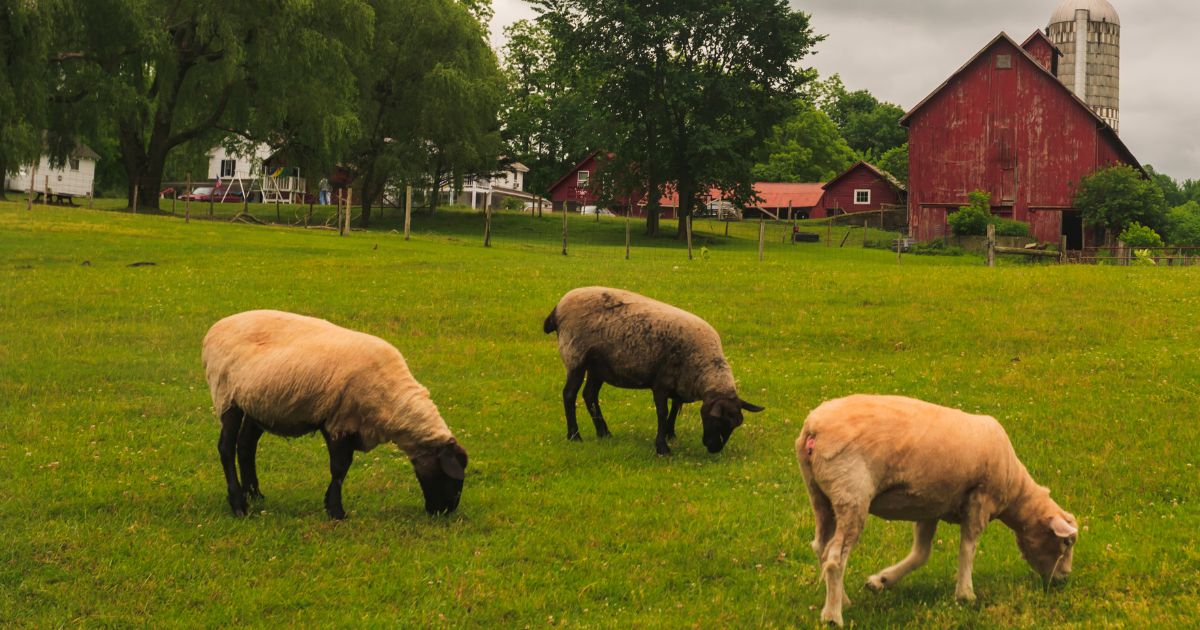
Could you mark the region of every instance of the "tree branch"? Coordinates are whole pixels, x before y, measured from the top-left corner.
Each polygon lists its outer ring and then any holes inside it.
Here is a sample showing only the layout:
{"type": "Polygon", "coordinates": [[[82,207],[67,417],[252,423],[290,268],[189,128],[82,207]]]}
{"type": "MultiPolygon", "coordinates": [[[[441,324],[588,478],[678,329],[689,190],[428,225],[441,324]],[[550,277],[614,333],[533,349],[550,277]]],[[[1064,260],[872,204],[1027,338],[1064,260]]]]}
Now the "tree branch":
{"type": "Polygon", "coordinates": [[[225,87],[218,103],[215,109],[209,117],[202,122],[188,130],[174,135],[168,138],[167,143],[167,148],[169,149],[184,143],[197,137],[205,131],[215,128],[218,121],[224,113],[230,99],[236,83],[229,83],[225,87]]]}

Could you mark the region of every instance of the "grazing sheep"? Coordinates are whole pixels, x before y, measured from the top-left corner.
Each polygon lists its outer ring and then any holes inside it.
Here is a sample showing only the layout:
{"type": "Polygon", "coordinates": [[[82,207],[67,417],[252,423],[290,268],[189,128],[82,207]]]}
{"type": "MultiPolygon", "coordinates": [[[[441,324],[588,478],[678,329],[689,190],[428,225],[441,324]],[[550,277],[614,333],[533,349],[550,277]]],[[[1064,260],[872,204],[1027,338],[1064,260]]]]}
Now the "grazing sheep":
{"type": "Polygon", "coordinates": [[[960,524],[961,537],[956,597],[967,602],[975,599],[971,575],[977,541],[990,520],[997,518],[1014,531],[1023,557],[1046,580],[1063,581],[1069,575],[1078,532],[1076,520],[1053,501],[1047,488],[1037,485],[1020,462],[1003,428],[996,420],[903,397],[858,395],[826,402],[808,415],[795,447],[813,508],[816,531],[812,546],[818,557],[827,588],[822,620],[842,626],[842,605],[850,603],[844,594],[843,579],[847,559],[860,534],[868,513],[887,519],[915,521],[913,549],[904,560],[869,577],[867,586],[875,591],[889,587],[927,561],[938,521],[960,524]]]}
{"type": "Polygon", "coordinates": [[[332,479],[325,494],[325,509],[333,519],[345,518],[341,497],[342,485],[355,451],[367,452],[382,442],[393,442],[409,456],[423,491],[426,509],[430,514],[454,512],[460,501],[468,453],[457,443],[426,390],[413,377],[398,349],[376,337],[343,328],[323,320],[284,312],[261,310],[237,314],[216,322],[204,338],[202,358],[215,409],[222,425],[218,448],[227,484],[229,503],[235,516],[247,514],[247,497],[261,498],[255,464],[256,444],[264,431],[290,438],[320,431],[328,447],[332,479]],[[241,469],[241,484],[237,476],[235,457],[241,469]]]}
{"type": "Polygon", "coordinates": [[[742,411],[758,412],[764,409],[739,399],[729,364],[724,356],[719,335],[709,324],[691,313],[628,291],[593,286],[567,292],[544,322],[544,333],[558,332],[559,351],[568,374],[563,392],[568,440],[581,440],[576,418],[576,397],[586,377],[583,397],[599,438],[610,435],[599,405],[598,394],[604,383],[627,389],[652,389],[658,419],[657,454],[670,455],[668,440],[675,438],[675,421],[681,404],[702,400],[703,443],[711,454],[721,451],[733,432],[743,421],[742,411]]]}

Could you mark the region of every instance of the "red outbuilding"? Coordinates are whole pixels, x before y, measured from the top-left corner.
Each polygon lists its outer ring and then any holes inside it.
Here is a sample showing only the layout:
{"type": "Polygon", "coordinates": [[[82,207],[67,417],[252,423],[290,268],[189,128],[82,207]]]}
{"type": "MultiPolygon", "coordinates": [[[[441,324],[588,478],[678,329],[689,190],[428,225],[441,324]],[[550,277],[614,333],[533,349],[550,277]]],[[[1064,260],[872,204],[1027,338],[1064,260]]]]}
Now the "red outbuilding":
{"type": "Polygon", "coordinates": [[[900,120],[909,130],[908,210],[912,236],[925,242],[948,234],[946,216],[966,204],[968,193],[980,189],[991,193],[993,214],[1029,223],[1035,239],[1056,243],[1065,235],[1072,250],[1096,240],[1096,233],[1085,233],[1080,213],[1072,204],[1081,178],[1101,168],[1122,162],[1140,169],[1140,164],[1112,129],[1053,74],[1059,51],[1038,31],[1021,46],[1003,32],[900,120]]]}
{"type": "Polygon", "coordinates": [[[884,208],[895,208],[902,203],[906,187],[888,173],[869,163],[860,161],[841,174],[822,186],[824,192],[820,204],[814,213],[813,218],[864,212],[877,212],[884,208]]]}

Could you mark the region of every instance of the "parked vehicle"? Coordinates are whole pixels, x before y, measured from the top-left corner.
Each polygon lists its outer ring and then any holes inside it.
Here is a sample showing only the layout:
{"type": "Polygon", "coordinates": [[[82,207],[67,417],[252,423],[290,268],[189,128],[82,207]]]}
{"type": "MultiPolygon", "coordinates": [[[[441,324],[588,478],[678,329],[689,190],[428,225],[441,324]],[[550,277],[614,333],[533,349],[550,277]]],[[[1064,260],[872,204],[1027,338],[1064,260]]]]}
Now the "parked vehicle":
{"type": "Polygon", "coordinates": [[[241,193],[236,191],[220,188],[215,188],[208,186],[194,188],[190,194],[181,195],[178,199],[205,202],[210,201],[236,203],[241,203],[243,200],[241,193]]]}

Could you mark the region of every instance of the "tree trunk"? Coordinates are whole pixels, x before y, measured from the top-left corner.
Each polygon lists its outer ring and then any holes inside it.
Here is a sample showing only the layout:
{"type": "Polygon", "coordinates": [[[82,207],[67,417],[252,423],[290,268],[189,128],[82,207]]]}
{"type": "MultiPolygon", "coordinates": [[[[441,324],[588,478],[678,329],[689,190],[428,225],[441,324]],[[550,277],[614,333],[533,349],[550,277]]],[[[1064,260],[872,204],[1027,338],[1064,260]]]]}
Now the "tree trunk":
{"type": "Polygon", "coordinates": [[[687,219],[691,216],[693,209],[693,201],[695,186],[692,182],[680,182],[678,190],[678,228],[676,238],[681,241],[687,239],[687,219]]]}

